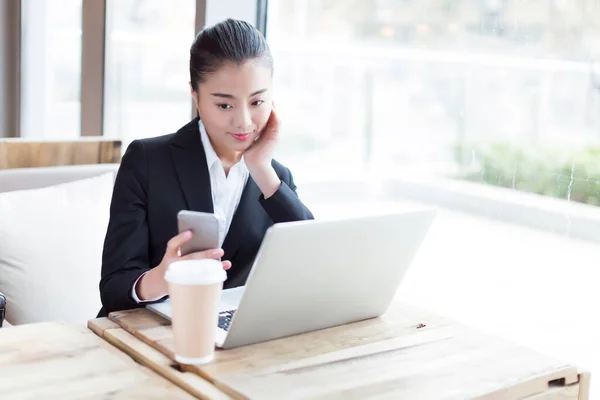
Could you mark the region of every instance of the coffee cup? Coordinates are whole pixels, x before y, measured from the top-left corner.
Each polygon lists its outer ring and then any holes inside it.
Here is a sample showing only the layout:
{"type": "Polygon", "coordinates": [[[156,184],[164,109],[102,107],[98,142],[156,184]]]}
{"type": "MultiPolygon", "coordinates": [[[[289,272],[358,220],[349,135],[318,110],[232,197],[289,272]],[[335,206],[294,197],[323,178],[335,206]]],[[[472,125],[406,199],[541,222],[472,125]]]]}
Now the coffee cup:
{"type": "Polygon", "coordinates": [[[222,290],[226,275],[221,262],[211,259],[203,259],[201,260],[187,260],[177,261],[170,264],[165,274],[172,308],[172,327],[174,336],[175,354],[175,361],[184,364],[198,365],[209,362],[214,358],[215,343],[219,313],[219,304],[222,290]]]}

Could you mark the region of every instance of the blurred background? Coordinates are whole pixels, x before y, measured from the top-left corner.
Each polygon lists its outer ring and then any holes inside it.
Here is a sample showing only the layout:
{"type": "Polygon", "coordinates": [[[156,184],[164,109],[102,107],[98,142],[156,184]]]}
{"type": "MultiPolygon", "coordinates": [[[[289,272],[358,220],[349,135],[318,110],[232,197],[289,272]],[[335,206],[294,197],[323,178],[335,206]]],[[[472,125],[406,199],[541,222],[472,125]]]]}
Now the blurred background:
{"type": "MultiPolygon", "coordinates": [[[[596,0],[427,0],[342,1],[338,0],[270,0],[262,5],[267,7],[265,32],[275,56],[277,97],[286,126],[278,156],[306,179],[322,175],[324,169],[334,176],[345,176],[349,170],[416,171],[463,178],[595,204],[599,203],[600,168],[594,156],[599,154],[600,122],[600,2],[596,0]],[[570,192],[561,175],[575,179],[570,192]]],[[[170,133],[189,120],[191,103],[187,85],[189,47],[195,33],[196,0],[107,0],[105,12],[102,135],[123,140],[125,147],[132,139],[170,133]]],[[[22,9],[22,94],[21,137],[72,138],[81,135],[82,0],[25,0],[22,9]]]]}
{"type": "Polygon", "coordinates": [[[4,65],[19,61],[18,90],[17,112],[6,115],[0,135],[52,140],[101,135],[123,141],[123,150],[132,140],[174,132],[192,118],[188,66],[189,48],[197,30],[231,16],[249,21],[265,34],[275,58],[276,100],[284,123],[277,158],[291,168],[305,201],[325,216],[421,205],[440,207],[439,218],[403,286],[403,299],[591,368],[600,360],[600,324],[597,320],[600,300],[597,289],[600,249],[600,0],[139,0],[21,0],[19,10],[4,18],[15,24],[20,35],[18,51],[0,61],[4,65]]]}

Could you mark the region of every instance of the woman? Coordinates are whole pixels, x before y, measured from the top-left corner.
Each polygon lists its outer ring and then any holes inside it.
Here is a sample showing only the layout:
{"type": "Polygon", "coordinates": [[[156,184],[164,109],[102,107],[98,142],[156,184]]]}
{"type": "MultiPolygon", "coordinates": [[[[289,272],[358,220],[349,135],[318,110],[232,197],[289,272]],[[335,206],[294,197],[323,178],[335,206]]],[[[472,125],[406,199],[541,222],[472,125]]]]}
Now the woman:
{"type": "Polygon", "coordinates": [[[244,22],[230,19],[200,31],[190,49],[190,88],[199,116],[173,134],[132,142],[123,157],[116,180],[110,211],[110,220],[104,245],[100,289],[103,308],[98,316],[105,316],[110,312],[140,307],[149,302],[158,301],[168,295],[164,274],[169,263],[180,259],[223,258],[223,268],[229,270],[225,288],[244,285],[266,230],[274,223],[313,219],[312,214],[297,197],[292,175],[288,169],[272,159],[279,131],[279,122],[272,101],[272,57],[265,39],[255,28],[244,22]],[[180,257],[179,247],[192,237],[190,232],[177,233],[177,213],[183,209],[215,213],[218,218],[222,248],[180,257]]]}

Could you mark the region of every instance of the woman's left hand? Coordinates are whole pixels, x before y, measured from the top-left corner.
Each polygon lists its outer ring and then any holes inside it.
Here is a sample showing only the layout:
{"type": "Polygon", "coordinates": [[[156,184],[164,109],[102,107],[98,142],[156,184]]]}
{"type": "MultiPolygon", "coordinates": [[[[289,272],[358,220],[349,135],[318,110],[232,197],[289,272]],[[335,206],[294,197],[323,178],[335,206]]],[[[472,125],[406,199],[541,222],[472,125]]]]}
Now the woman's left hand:
{"type": "Polygon", "coordinates": [[[273,106],[270,116],[258,139],[244,152],[244,159],[247,166],[250,170],[257,170],[270,168],[275,149],[277,144],[280,124],[280,121],[273,106]]]}
{"type": "Polygon", "coordinates": [[[250,174],[263,194],[264,198],[269,198],[279,189],[281,182],[271,164],[274,153],[278,140],[280,121],[273,106],[270,116],[258,139],[244,152],[244,160],[250,174]]]}

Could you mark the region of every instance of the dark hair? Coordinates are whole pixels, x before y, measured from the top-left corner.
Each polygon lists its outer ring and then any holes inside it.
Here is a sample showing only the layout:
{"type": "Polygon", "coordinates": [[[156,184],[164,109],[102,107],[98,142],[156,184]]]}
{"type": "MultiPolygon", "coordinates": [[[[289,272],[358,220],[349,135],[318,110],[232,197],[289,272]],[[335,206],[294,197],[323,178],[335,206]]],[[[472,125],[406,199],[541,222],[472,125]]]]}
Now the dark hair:
{"type": "Polygon", "coordinates": [[[273,59],[268,45],[263,35],[255,28],[247,22],[233,19],[227,19],[212,26],[203,28],[196,37],[190,49],[190,79],[193,90],[198,91],[198,83],[203,82],[210,73],[214,72],[226,62],[232,62],[239,64],[251,59],[261,59],[265,61],[270,69],[273,70],[273,59]]]}

